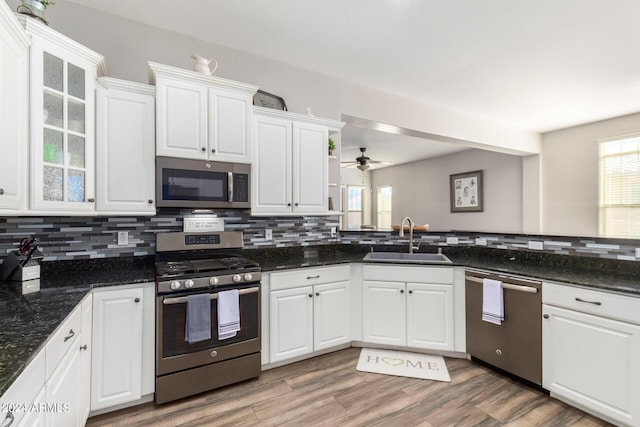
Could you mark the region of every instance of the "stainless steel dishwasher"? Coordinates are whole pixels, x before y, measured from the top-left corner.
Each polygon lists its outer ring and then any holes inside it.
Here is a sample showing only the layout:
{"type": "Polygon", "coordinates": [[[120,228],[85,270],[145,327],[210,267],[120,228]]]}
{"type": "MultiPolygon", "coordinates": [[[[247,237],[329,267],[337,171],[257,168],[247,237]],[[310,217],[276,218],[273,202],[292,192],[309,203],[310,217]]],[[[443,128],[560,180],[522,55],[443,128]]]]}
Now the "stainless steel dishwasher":
{"type": "Polygon", "coordinates": [[[481,361],[541,386],[542,382],[542,324],[541,319],[542,311],[541,282],[533,280],[482,271],[467,269],[465,274],[466,330],[466,344],[467,352],[472,358],[481,361]],[[482,320],[483,290],[483,282],[485,278],[501,281],[503,290],[504,318],[500,326],[482,320]]]}

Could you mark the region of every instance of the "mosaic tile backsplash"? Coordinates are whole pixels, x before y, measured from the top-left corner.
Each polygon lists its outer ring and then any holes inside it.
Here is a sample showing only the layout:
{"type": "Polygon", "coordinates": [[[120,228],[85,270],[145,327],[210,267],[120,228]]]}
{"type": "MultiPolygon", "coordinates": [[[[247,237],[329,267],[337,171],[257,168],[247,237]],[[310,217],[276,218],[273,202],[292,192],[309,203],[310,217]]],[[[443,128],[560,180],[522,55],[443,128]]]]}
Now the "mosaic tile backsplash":
{"type": "MultiPolygon", "coordinates": [[[[0,258],[17,248],[22,237],[37,236],[37,242],[45,256],[45,261],[155,255],[155,234],[159,232],[182,231],[182,217],[191,214],[191,210],[161,209],[155,217],[0,217],[0,258]],[[117,231],[129,231],[129,245],[117,246],[117,231]]],[[[244,231],[244,248],[265,248],[319,245],[340,243],[347,244],[408,244],[408,235],[402,239],[395,233],[380,231],[358,232],[344,231],[332,238],[330,229],[339,225],[339,217],[252,217],[248,210],[218,210],[215,215],[225,218],[225,229],[244,231]],[[264,229],[272,229],[272,240],[265,240],[264,229]]],[[[587,256],[637,261],[635,249],[640,246],[639,240],[526,235],[466,232],[415,232],[414,239],[423,246],[477,246],[477,238],[483,239],[489,248],[516,250],[529,250],[529,241],[541,242],[544,248],[534,252],[587,256]],[[452,243],[451,238],[457,238],[457,243],[452,243]]]]}

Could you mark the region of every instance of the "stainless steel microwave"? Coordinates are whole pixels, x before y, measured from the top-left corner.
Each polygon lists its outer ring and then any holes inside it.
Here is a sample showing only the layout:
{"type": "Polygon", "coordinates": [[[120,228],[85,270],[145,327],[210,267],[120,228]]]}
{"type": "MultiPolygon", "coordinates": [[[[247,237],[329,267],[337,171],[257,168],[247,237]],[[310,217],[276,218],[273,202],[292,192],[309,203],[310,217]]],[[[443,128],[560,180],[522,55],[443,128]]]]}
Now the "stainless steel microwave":
{"type": "Polygon", "coordinates": [[[156,161],[156,207],[204,208],[250,208],[250,177],[251,165],[245,164],[163,157],[157,156],[156,161]]]}

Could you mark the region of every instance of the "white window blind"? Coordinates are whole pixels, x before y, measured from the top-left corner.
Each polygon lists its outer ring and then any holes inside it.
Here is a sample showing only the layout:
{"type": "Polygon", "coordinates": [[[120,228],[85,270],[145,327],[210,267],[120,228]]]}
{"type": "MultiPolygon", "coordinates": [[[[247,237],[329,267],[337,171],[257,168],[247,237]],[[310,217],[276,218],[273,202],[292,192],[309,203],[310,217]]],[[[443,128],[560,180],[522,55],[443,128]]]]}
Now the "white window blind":
{"type": "Polygon", "coordinates": [[[392,186],[381,186],[377,188],[377,225],[378,229],[391,229],[392,227],[391,223],[392,203],[392,186]]]}
{"type": "Polygon", "coordinates": [[[635,135],[614,140],[600,141],[600,189],[599,193],[600,229],[600,235],[606,237],[640,238],[640,135],[635,135]]]}

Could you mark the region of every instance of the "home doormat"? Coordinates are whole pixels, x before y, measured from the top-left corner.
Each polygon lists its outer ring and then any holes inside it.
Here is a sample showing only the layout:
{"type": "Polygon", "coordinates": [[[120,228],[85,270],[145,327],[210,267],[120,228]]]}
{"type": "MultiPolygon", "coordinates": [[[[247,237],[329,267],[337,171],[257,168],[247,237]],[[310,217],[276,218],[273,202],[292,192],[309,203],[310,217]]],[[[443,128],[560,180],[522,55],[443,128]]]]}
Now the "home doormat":
{"type": "Polygon", "coordinates": [[[367,372],[440,381],[447,382],[451,382],[450,377],[443,357],[418,353],[390,350],[362,348],[356,370],[367,372]]]}

